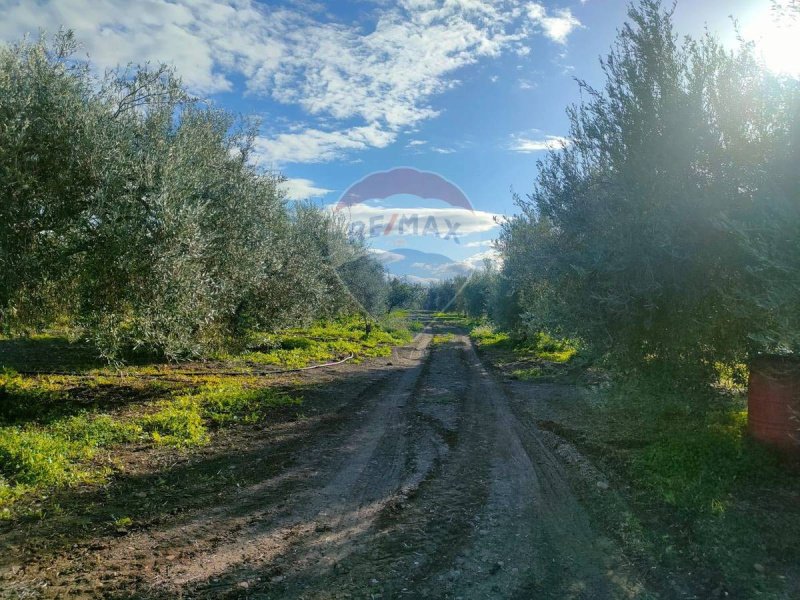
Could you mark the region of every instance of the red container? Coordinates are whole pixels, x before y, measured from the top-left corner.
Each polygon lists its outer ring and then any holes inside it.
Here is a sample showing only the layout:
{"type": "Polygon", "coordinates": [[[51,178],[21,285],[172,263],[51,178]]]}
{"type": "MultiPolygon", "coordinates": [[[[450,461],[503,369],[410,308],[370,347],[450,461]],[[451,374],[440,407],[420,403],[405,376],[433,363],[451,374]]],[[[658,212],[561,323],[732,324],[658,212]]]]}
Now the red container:
{"type": "Polygon", "coordinates": [[[748,429],[751,436],[758,440],[790,453],[800,455],[800,357],[794,357],[765,355],[758,357],[751,362],[748,395],[748,429]]]}

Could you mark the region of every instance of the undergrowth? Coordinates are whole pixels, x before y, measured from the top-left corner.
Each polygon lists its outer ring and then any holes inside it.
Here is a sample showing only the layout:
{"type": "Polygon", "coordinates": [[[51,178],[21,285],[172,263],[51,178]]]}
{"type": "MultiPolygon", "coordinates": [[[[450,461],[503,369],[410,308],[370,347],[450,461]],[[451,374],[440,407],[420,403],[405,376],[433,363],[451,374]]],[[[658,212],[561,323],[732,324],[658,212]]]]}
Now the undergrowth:
{"type": "Polygon", "coordinates": [[[233,362],[238,362],[273,365],[288,369],[301,368],[315,364],[339,360],[352,356],[357,361],[364,358],[390,356],[392,347],[408,343],[413,338],[412,329],[420,329],[418,324],[415,328],[405,313],[398,311],[389,314],[373,324],[368,335],[361,317],[351,317],[320,323],[306,329],[290,329],[277,333],[251,333],[247,351],[237,355],[227,355],[219,357],[233,362]]]}
{"type": "MultiPolygon", "coordinates": [[[[0,519],[12,516],[11,507],[20,497],[50,489],[104,481],[111,473],[108,451],[98,456],[98,450],[129,443],[150,444],[186,449],[209,443],[215,429],[239,423],[250,424],[268,419],[271,409],[298,407],[302,399],[266,386],[266,379],[255,377],[189,377],[183,383],[169,384],[149,379],[127,379],[125,384],[110,371],[84,371],[85,377],[56,375],[27,376],[0,365],[0,441],[0,519]]],[[[251,334],[251,344],[259,347],[229,359],[233,362],[259,362],[293,368],[353,355],[357,358],[389,355],[392,347],[412,340],[408,315],[398,312],[386,316],[365,335],[363,319],[352,318],[317,324],[307,329],[294,329],[275,334],[251,334]]],[[[22,349],[25,358],[46,369],[47,349],[52,347],[49,338],[35,343],[13,343],[4,349],[22,349]]],[[[130,373],[148,375],[158,371],[157,365],[128,368],[130,373]]],[[[20,364],[12,352],[0,356],[4,363],[20,364]]],[[[69,350],[72,346],[58,342],[60,348],[69,350]]]]}
{"type": "MultiPolygon", "coordinates": [[[[596,490],[593,481],[589,487],[595,494],[592,512],[629,551],[656,558],[660,571],[677,580],[693,577],[733,597],[785,597],[785,577],[800,561],[800,514],[793,508],[800,493],[800,473],[769,449],[752,441],[747,434],[746,369],[743,365],[713,365],[718,379],[712,385],[682,384],[687,374],[657,371],[616,373],[607,372],[589,387],[538,401],[528,407],[540,425],[571,441],[615,483],[625,501],[618,505],[611,495],[596,490]]],[[[525,362],[525,357],[548,356],[569,350],[542,337],[533,344],[487,326],[472,329],[472,340],[499,368],[516,379],[533,382],[551,381],[553,369],[582,367],[573,354],[567,363],[525,362]]]]}
{"type": "MultiPolygon", "coordinates": [[[[269,410],[281,406],[299,406],[301,400],[283,392],[257,385],[253,380],[221,380],[189,390],[178,390],[153,405],[141,403],[124,412],[103,413],[87,411],[42,422],[19,423],[19,414],[0,423],[0,515],[10,516],[8,507],[20,496],[32,490],[103,481],[111,469],[94,461],[96,450],[130,442],[146,442],[180,448],[202,445],[210,441],[212,429],[236,423],[252,423],[265,419],[269,410]]],[[[34,391],[38,394],[50,393],[49,385],[38,391],[32,381],[23,387],[0,385],[3,396],[13,398],[19,389],[26,398],[34,391]]],[[[19,377],[5,372],[6,382],[15,382],[19,377]]]]}
{"type": "Polygon", "coordinates": [[[608,437],[616,441],[635,440],[628,462],[628,473],[634,482],[661,501],[688,514],[722,514],[733,501],[733,493],[737,488],[767,484],[781,477],[778,458],[774,453],[749,439],[746,434],[747,416],[745,397],[740,394],[722,394],[710,389],[705,392],[694,391],[684,394],[672,389],[660,389],[652,382],[645,379],[628,379],[600,393],[602,399],[593,409],[594,418],[608,437]]]}
{"type": "Polygon", "coordinates": [[[577,344],[571,340],[557,339],[546,333],[540,332],[530,336],[512,336],[505,332],[497,330],[490,325],[484,324],[471,328],[470,337],[478,347],[497,350],[503,349],[508,350],[521,357],[529,357],[555,363],[567,363],[577,354],[578,348],[577,344]]]}

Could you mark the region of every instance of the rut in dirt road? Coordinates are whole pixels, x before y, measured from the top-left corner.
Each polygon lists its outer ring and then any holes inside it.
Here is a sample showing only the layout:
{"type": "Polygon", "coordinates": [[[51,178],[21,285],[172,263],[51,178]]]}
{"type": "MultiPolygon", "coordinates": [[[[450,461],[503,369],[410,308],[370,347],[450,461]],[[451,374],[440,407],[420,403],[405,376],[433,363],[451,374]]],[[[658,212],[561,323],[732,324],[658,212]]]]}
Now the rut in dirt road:
{"type": "MultiPolygon", "coordinates": [[[[607,563],[581,507],[571,493],[558,463],[529,427],[524,427],[512,413],[505,394],[482,365],[467,337],[457,336],[455,342],[434,346],[423,362],[410,366],[392,389],[386,389],[342,450],[348,455],[324,487],[315,491],[304,512],[306,518],[295,531],[277,530],[272,536],[292,540],[266,560],[246,560],[224,576],[225,584],[246,581],[251,592],[277,598],[384,597],[401,596],[471,598],[607,598],[632,596],[639,588],[607,563]],[[258,575],[276,572],[261,586],[258,575]]],[[[207,581],[189,587],[191,596],[212,595],[220,590],[220,582],[207,581]]]]}

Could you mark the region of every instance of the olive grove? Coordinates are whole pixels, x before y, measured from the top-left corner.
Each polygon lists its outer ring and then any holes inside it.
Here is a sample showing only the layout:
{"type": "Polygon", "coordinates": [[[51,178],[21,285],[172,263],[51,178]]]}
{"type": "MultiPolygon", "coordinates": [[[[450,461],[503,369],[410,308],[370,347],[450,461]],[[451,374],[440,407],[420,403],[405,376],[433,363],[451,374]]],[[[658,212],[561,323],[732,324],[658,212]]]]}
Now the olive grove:
{"type": "Polygon", "coordinates": [[[278,327],[351,311],[382,311],[387,285],[383,271],[359,242],[350,240],[342,223],[320,207],[289,203],[281,189],[281,176],[255,168],[252,145],[257,127],[190,95],[170,68],[158,66],[133,67],[96,76],[87,62],[75,58],[77,45],[70,32],[61,32],[51,40],[25,41],[0,49],[0,327],[7,333],[64,322],[94,342],[103,355],[114,359],[134,349],[171,357],[194,356],[231,343],[248,327],[278,327]]]}

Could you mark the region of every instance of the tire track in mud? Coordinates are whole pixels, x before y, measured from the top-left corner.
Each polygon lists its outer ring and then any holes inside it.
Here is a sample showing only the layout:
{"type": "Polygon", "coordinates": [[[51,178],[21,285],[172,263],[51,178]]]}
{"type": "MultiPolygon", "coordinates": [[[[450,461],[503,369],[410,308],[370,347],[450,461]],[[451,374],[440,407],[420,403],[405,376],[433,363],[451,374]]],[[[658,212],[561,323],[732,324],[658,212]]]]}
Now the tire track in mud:
{"type": "Polygon", "coordinates": [[[467,359],[471,373],[478,381],[475,389],[482,400],[481,413],[487,420],[493,420],[495,440],[490,479],[491,486],[487,502],[480,515],[480,524],[468,547],[458,558],[462,574],[443,590],[449,595],[476,598],[610,598],[622,595],[606,578],[602,555],[585,512],[572,493],[559,463],[539,440],[535,430],[522,424],[512,412],[503,390],[494,380],[468,342],[467,359]]]}
{"type": "Polygon", "coordinates": [[[571,491],[558,461],[540,441],[534,428],[523,425],[511,411],[507,397],[482,364],[468,339],[459,335],[455,343],[434,350],[409,408],[416,420],[410,463],[433,446],[435,459],[423,480],[401,502],[386,505],[370,532],[365,533],[366,545],[348,548],[349,554],[326,573],[296,572],[285,585],[269,588],[276,598],[388,597],[479,598],[619,598],[634,596],[641,590],[618,573],[610,572],[586,514],[571,491]]]}
{"type": "MultiPolygon", "coordinates": [[[[383,592],[400,593],[407,585],[407,574],[420,568],[420,562],[443,551],[443,547],[430,547],[425,554],[412,546],[420,537],[457,548],[469,524],[470,510],[457,510],[456,497],[451,502],[454,509],[446,522],[433,524],[436,530],[430,531],[432,524],[420,515],[420,499],[428,497],[427,488],[431,486],[441,487],[460,497],[464,492],[455,485],[457,479],[474,481],[474,461],[463,451],[458,458],[458,472],[449,469],[447,478],[443,478],[443,465],[451,459],[451,447],[457,447],[456,438],[476,439],[481,436],[472,426],[463,430],[460,417],[468,383],[463,377],[466,368],[461,363],[461,349],[437,347],[420,369],[414,388],[403,406],[403,431],[397,436],[406,440],[402,446],[390,438],[391,430],[385,431],[381,441],[384,448],[393,448],[389,471],[393,472],[401,461],[405,466],[402,476],[395,479],[394,487],[384,487],[382,495],[377,493],[385,477],[378,474],[383,467],[380,460],[373,464],[377,471],[365,470],[361,480],[372,493],[362,498],[368,500],[381,496],[376,503],[368,506],[368,518],[363,529],[336,552],[334,561],[326,560],[304,568],[294,564],[286,579],[266,587],[270,597],[291,598],[325,598],[369,595],[368,589],[378,581],[383,592]],[[421,402],[420,398],[428,398],[433,402],[421,402]]],[[[337,542],[335,536],[318,538],[316,542],[326,545],[326,555],[337,542]]],[[[301,552],[308,552],[310,538],[304,541],[301,552]]],[[[480,507],[482,498],[475,497],[474,508],[480,507]]],[[[377,458],[386,453],[379,451],[372,455],[377,458]]]]}
{"type": "Polygon", "coordinates": [[[217,548],[207,562],[187,566],[181,573],[173,575],[161,585],[165,591],[175,586],[187,586],[192,597],[218,596],[235,581],[258,581],[257,572],[263,580],[282,581],[286,572],[301,570],[309,574],[334,568],[340,559],[356,547],[383,506],[406,487],[414,472],[407,472],[407,407],[427,362],[426,348],[432,336],[424,332],[418,338],[414,347],[403,360],[408,363],[400,375],[383,385],[373,405],[360,411],[361,424],[329,448],[312,447],[307,452],[312,455],[326,451],[342,457],[323,472],[315,473],[317,484],[290,499],[291,512],[278,519],[272,519],[267,527],[264,521],[257,522],[255,534],[235,541],[226,548],[217,548]]]}

